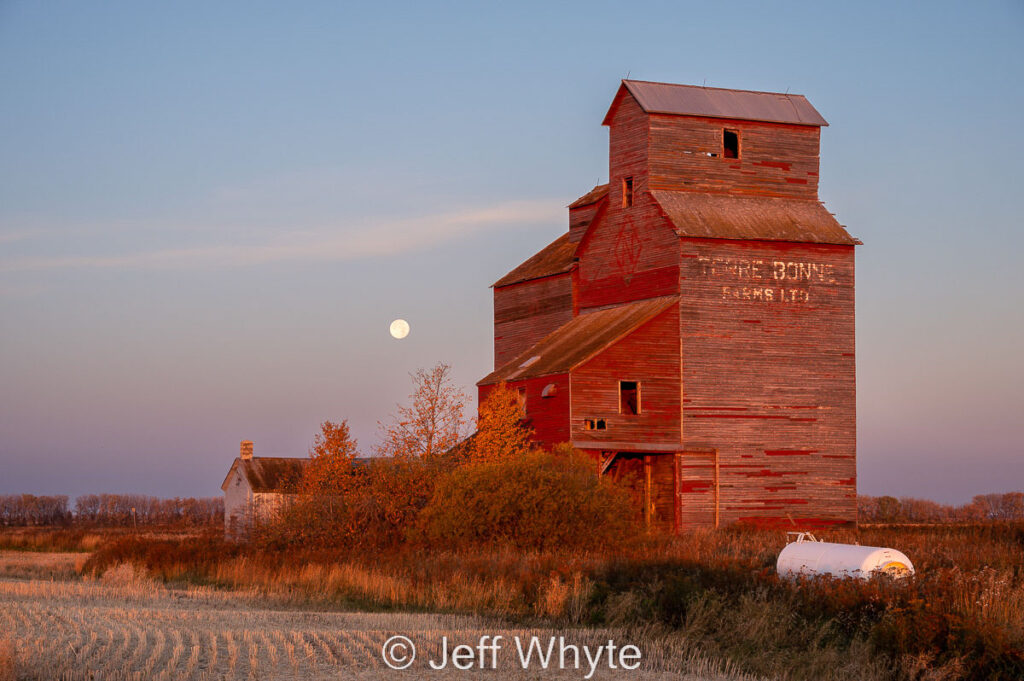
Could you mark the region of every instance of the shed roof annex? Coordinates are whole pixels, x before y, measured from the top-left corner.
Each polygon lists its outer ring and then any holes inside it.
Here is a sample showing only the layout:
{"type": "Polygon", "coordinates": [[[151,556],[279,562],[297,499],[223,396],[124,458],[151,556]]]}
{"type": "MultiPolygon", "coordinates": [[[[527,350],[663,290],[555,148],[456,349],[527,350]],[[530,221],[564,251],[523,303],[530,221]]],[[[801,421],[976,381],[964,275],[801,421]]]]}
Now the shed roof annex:
{"type": "Polygon", "coordinates": [[[582,314],[576,317],[542,339],[529,349],[479,381],[478,386],[568,372],[631,333],[678,302],[678,296],[656,298],[582,314]]]}

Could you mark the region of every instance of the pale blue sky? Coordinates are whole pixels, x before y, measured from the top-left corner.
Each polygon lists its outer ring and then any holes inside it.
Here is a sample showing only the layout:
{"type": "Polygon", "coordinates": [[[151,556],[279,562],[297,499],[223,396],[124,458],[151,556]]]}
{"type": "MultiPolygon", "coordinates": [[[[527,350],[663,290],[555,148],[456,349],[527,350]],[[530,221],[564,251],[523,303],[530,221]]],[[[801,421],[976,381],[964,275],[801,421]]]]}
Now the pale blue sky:
{"type": "Polygon", "coordinates": [[[408,372],[447,360],[467,391],[492,365],[490,283],[566,228],[565,205],[607,176],[607,131],[599,124],[622,77],[805,94],[832,125],[823,131],[821,197],[864,246],[858,249],[859,476],[861,493],[923,496],[960,503],[974,494],[1024,488],[1024,345],[1021,217],[1017,205],[1024,148],[1024,4],[1019,2],[937,3],[488,3],[35,2],[6,0],[0,11],[0,493],[140,492],[161,495],[213,495],[242,438],[255,440],[257,455],[303,455],[320,420],[348,418],[365,450],[376,440],[376,426],[409,391],[408,372]],[[389,339],[386,325],[397,316],[409,319],[413,332],[402,342],[389,339]]]}

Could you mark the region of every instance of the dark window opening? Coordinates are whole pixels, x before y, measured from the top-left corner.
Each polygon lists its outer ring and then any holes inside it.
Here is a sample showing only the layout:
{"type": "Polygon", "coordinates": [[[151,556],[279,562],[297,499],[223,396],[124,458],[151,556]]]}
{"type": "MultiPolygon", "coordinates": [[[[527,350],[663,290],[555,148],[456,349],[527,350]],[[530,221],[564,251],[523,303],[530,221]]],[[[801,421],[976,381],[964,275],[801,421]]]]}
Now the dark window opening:
{"type": "Polygon", "coordinates": [[[739,134],[737,131],[727,130],[723,130],[723,158],[739,158],[739,134]]]}
{"type": "Polygon", "coordinates": [[[607,428],[605,419],[585,419],[584,424],[585,430],[606,430],[607,428]]]}
{"type": "Polygon", "coordinates": [[[623,179],[623,207],[631,207],[633,204],[633,177],[628,177],[623,179]]]}
{"type": "Polygon", "coordinates": [[[519,387],[517,390],[517,400],[520,412],[521,418],[525,419],[527,415],[526,408],[526,387],[519,387]]]}
{"type": "Polygon", "coordinates": [[[620,413],[628,415],[638,415],[640,412],[640,401],[639,386],[638,382],[632,381],[620,381],[620,413]]]}

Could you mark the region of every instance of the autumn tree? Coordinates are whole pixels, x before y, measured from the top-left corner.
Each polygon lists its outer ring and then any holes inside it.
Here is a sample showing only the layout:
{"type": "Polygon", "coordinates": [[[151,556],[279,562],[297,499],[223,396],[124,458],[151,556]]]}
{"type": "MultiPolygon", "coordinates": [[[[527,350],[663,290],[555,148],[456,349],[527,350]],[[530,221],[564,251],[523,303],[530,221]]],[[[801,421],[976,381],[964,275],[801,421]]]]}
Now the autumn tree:
{"type": "Polygon", "coordinates": [[[347,422],[323,421],[309,451],[309,461],[303,468],[299,480],[285,481],[285,488],[295,490],[280,507],[274,519],[258,527],[256,540],[277,546],[325,547],[349,541],[360,532],[360,522],[356,511],[359,501],[355,496],[363,487],[361,483],[366,474],[355,463],[357,455],[357,442],[352,438],[347,422]]]}
{"type": "Polygon", "coordinates": [[[494,387],[480,405],[476,432],[469,448],[469,459],[477,463],[509,460],[530,450],[530,440],[533,432],[523,423],[524,415],[523,405],[518,392],[501,383],[494,387]]]}
{"type": "Polygon", "coordinates": [[[338,494],[350,489],[354,472],[354,461],[358,454],[356,440],[351,437],[350,430],[346,420],[336,423],[326,420],[321,425],[320,432],[315,435],[313,444],[309,452],[310,460],[303,472],[300,488],[301,492],[312,494],[338,494]]]}
{"type": "Polygon", "coordinates": [[[380,424],[382,442],[377,449],[378,454],[386,456],[408,456],[432,459],[445,455],[467,436],[468,426],[464,412],[468,396],[452,382],[450,365],[439,363],[429,370],[419,369],[411,375],[415,386],[408,405],[400,405],[390,424],[380,424]]]}

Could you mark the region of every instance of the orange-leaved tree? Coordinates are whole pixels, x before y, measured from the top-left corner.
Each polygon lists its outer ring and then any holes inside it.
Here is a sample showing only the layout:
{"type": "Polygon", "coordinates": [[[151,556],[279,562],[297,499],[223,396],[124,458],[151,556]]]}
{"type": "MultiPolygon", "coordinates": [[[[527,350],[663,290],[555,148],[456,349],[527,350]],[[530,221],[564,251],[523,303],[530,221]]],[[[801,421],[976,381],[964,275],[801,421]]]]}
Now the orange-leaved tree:
{"type": "Polygon", "coordinates": [[[454,384],[451,377],[451,367],[444,363],[439,363],[430,370],[418,369],[412,376],[415,386],[414,392],[410,395],[411,404],[398,406],[398,410],[389,424],[380,423],[382,442],[377,448],[377,453],[384,456],[408,456],[432,459],[445,455],[467,436],[468,426],[464,413],[467,400],[465,393],[454,384]]]}
{"type": "Polygon", "coordinates": [[[500,383],[492,389],[479,407],[477,430],[469,447],[469,460],[474,463],[505,461],[522,455],[529,451],[532,431],[524,422],[524,414],[522,401],[518,392],[510,388],[504,383],[500,383]]]}
{"type": "Polygon", "coordinates": [[[366,474],[354,463],[357,456],[357,443],[351,436],[347,421],[337,423],[324,420],[309,452],[310,458],[304,467],[300,478],[292,486],[296,494],[288,496],[276,519],[261,529],[260,534],[263,540],[274,544],[310,547],[324,547],[351,543],[353,537],[359,537],[361,522],[356,511],[360,503],[355,497],[361,488],[361,480],[366,474]]]}
{"type": "Polygon", "coordinates": [[[321,423],[321,431],[315,435],[313,445],[309,451],[310,461],[304,469],[299,492],[313,494],[342,494],[351,489],[355,473],[354,462],[357,456],[357,441],[352,438],[346,419],[337,424],[328,420],[321,423]]]}

